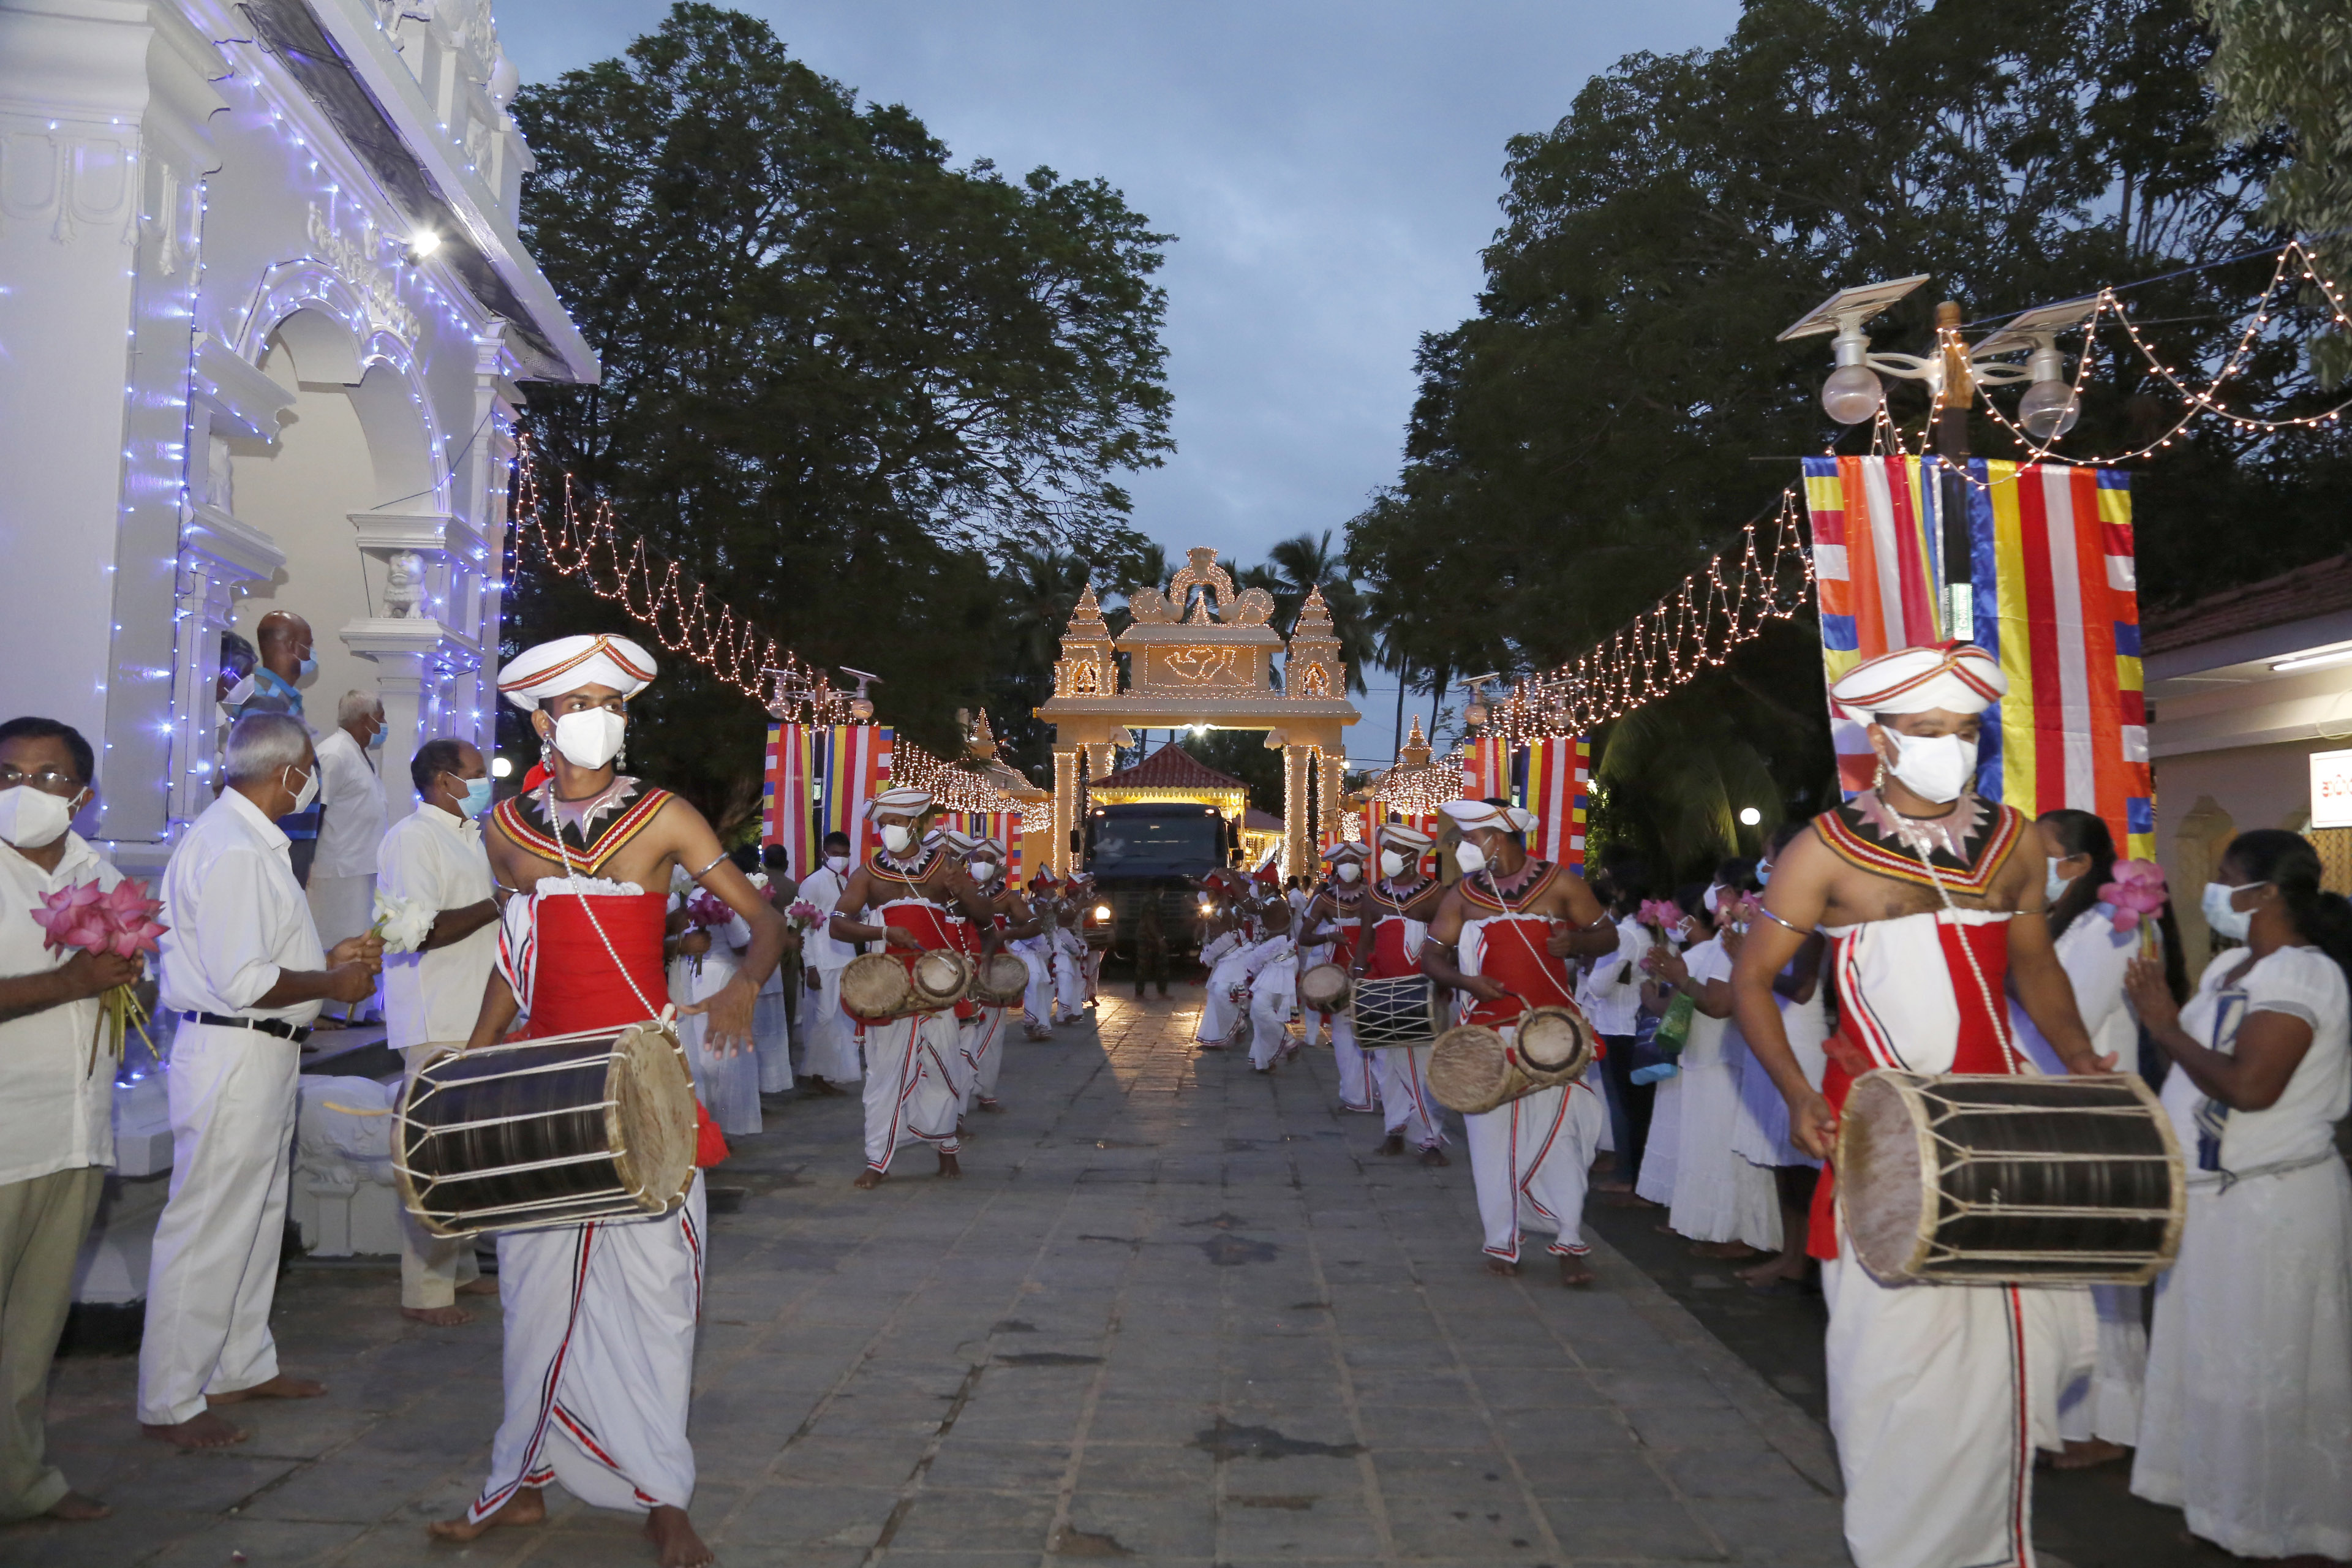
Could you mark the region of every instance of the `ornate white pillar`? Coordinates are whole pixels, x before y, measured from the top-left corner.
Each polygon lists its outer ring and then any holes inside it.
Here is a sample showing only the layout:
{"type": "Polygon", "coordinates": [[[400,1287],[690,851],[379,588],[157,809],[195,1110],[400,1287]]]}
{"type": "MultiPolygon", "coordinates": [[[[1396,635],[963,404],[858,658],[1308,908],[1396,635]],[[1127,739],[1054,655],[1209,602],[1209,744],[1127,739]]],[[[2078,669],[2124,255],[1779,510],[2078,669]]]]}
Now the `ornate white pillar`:
{"type": "Polygon", "coordinates": [[[408,783],[408,766],[422,741],[452,731],[446,720],[454,690],[466,689],[479,663],[478,651],[436,620],[422,616],[354,619],[339,633],[350,651],[378,665],[377,689],[384,710],[387,731],[381,766],[390,820],[397,821],[414,810],[416,802],[408,783]]]}
{"type": "Polygon", "coordinates": [[[1285,838],[1284,876],[1307,876],[1316,862],[1315,831],[1307,768],[1314,750],[1310,745],[1285,743],[1283,747],[1284,771],[1285,838]]]}
{"type": "Polygon", "coordinates": [[[1052,815],[1052,837],[1047,848],[1047,860],[1064,875],[1070,867],[1070,837],[1076,826],[1079,794],[1079,749],[1075,746],[1056,746],[1053,752],[1055,778],[1052,815]]]}

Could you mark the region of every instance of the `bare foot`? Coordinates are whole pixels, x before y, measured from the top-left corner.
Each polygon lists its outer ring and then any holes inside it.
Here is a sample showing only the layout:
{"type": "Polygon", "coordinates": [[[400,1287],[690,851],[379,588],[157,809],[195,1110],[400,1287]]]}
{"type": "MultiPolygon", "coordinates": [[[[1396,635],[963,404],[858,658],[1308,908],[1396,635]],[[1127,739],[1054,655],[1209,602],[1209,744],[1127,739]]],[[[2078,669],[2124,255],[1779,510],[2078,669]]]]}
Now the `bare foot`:
{"type": "Polygon", "coordinates": [[[536,1488],[521,1488],[504,1505],[477,1522],[469,1515],[428,1524],[428,1534],[434,1539],[459,1542],[470,1542],[494,1527],[535,1525],[545,1521],[546,1508],[542,1491],[536,1488]]]}
{"type": "Polygon", "coordinates": [[[1748,1258],[1762,1256],[1757,1249],[1743,1242],[1735,1241],[1695,1243],[1687,1249],[1692,1256],[1706,1258],[1729,1260],[1748,1258]]]}
{"type": "Polygon", "coordinates": [[[1630,1208],[1657,1208],[1663,1206],[1633,1192],[1627,1191],[1604,1191],[1600,1194],[1601,1201],[1612,1207],[1630,1208]]]}
{"type": "Polygon", "coordinates": [[[1507,1278],[1515,1277],[1517,1272],[1517,1264],[1511,1260],[1490,1257],[1486,1259],[1485,1266],[1486,1271],[1491,1275],[1507,1278]]]}
{"type": "Polygon", "coordinates": [[[821,1077],[808,1079],[804,1080],[811,1092],[818,1096],[826,1097],[840,1097],[845,1091],[842,1088],[821,1077]]]}
{"type": "Polygon", "coordinates": [[[1774,1256],[1748,1268],[1733,1270],[1734,1275],[1745,1284],[1760,1287],[1781,1281],[1801,1281],[1804,1275],[1803,1260],[1800,1258],[1792,1268],[1781,1257],[1774,1256]]]}
{"type": "Polygon", "coordinates": [[[1386,1136],[1377,1151],[1378,1154],[1384,1156],[1395,1156],[1404,1153],[1404,1140],[1402,1133],[1391,1132],[1386,1136]]]}
{"type": "Polygon", "coordinates": [[[2052,1460],[2053,1468],[2063,1470],[2075,1470],[2092,1468],[2116,1461],[2132,1452],[2128,1447],[2106,1440],[2095,1438],[2090,1440],[2066,1440],[2063,1453],[2052,1460]]]}
{"type": "Polygon", "coordinates": [[[496,1296],[499,1292],[499,1282],[495,1276],[482,1277],[457,1286],[457,1294],[496,1296]]]}
{"type": "Polygon", "coordinates": [[[45,1511],[43,1517],[65,1521],[79,1522],[91,1521],[108,1517],[112,1511],[110,1507],[98,1500],[69,1489],[45,1511]]]}
{"type": "Polygon", "coordinates": [[[401,1316],[431,1326],[444,1328],[459,1326],[473,1321],[472,1314],[456,1305],[433,1308],[401,1308],[401,1316]]]}
{"type": "Polygon", "coordinates": [[[241,1390],[206,1394],[207,1405],[215,1405],[234,1404],[254,1399],[307,1399],[320,1397],[327,1393],[327,1385],[318,1381],[295,1378],[280,1373],[264,1382],[241,1390]]]}
{"type": "Polygon", "coordinates": [[[939,1154],[939,1169],[937,1173],[940,1178],[960,1179],[962,1173],[956,1154],[941,1152],[939,1154]]]}
{"type": "Polygon", "coordinates": [[[853,1183],[853,1187],[861,1190],[870,1190],[880,1185],[886,1178],[886,1173],[869,1168],[858,1175],[853,1183]]]}
{"type": "Polygon", "coordinates": [[[659,1568],[702,1568],[716,1562],[714,1552],[698,1538],[685,1510],[665,1505],[653,1508],[644,1528],[645,1536],[656,1546],[659,1568]]]}
{"type": "Polygon", "coordinates": [[[982,1111],[992,1113],[1002,1113],[1004,1109],[999,1100],[983,1099],[977,1101],[977,1109],[982,1111]]]}
{"type": "Polygon", "coordinates": [[[1420,1163],[1424,1166],[1433,1168],[1449,1166],[1451,1162],[1441,1148],[1433,1145],[1423,1150],[1419,1157],[1420,1163]]]}
{"type": "Polygon", "coordinates": [[[1559,1255],[1559,1284],[1564,1288],[1572,1289],[1589,1288],[1597,1277],[1582,1257],[1571,1255],[1559,1255]]]}
{"type": "Polygon", "coordinates": [[[225,1447],[247,1441],[250,1434],[233,1426],[209,1409],[186,1421],[171,1425],[142,1424],[142,1435],[187,1449],[225,1447]]]}

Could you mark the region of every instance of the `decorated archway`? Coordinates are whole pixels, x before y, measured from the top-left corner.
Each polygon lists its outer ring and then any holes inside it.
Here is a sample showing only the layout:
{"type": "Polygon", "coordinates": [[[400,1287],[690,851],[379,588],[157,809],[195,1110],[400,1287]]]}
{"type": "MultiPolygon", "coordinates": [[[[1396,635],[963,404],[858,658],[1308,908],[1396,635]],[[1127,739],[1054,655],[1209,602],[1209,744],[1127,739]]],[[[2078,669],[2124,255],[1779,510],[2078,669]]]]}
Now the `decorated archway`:
{"type": "Polygon", "coordinates": [[[1165,590],[1145,589],[1129,598],[1132,625],[1114,639],[1089,583],[1064,633],[1052,698],[1034,711],[1054,727],[1053,844],[1064,854],[1078,818],[1082,779],[1107,777],[1117,748],[1134,745],[1133,729],[1194,727],[1266,730],[1266,744],[1284,752],[1285,871],[1297,873],[1315,863],[1318,838],[1339,832],[1345,752],[1341,731],[1357,720],[1328,609],[1318,590],[1311,591],[1287,639],[1271,626],[1273,598],[1262,589],[1238,590],[1212,548],[1193,548],[1165,590]],[[1278,679],[1272,664],[1276,653],[1284,656],[1278,679]]]}

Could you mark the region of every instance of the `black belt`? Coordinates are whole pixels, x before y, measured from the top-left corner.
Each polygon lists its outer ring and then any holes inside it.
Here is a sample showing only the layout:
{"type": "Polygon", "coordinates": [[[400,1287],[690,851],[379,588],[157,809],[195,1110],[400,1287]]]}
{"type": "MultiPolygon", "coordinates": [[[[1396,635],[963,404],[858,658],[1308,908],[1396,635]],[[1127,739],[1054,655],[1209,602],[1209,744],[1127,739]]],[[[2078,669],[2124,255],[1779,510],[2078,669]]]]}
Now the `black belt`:
{"type": "Polygon", "coordinates": [[[183,1021],[258,1031],[299,1043],[307,1040],[312,1032],[310,1026],[295,1026],[283,1020],[250,1018],[189,1010],[179,1015],[183,1021]]]}

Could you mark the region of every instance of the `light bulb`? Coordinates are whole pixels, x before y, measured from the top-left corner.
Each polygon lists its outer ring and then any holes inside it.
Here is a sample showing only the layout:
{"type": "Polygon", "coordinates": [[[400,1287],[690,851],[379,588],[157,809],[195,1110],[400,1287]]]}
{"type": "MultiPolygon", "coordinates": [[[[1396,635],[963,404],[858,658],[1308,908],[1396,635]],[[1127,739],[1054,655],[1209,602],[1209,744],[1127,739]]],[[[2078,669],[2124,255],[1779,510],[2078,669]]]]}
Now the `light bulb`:
{"type": "Polygon", "coordinates": [[[1742,826],[1758,826],[1761,819],[1760,811],[1752,805],[1741,809],[1738,814],[1738,820],[1742,826]]]}
{"type": "Polygon", "coordinates": [[[1884,401],[1884,388],[1877,375],[1864,364],[1848,364],[1834,370],[1823,384],[1821,397],[1822,405],[1832,418],[1846,426],[1871,419],[1884,401]]]}
{"type": "Polygon", "coordinates": [[[2018,422],[2035,440],[2048,442],[2064,435],[2076,424],[2081,407],[2070,384],[2059,378],[2035,381],[2020,400],[2018,422]]]}
{"type": "Polygon", "coordinates": [[[849,706],[850,714],[854,721],[863,723],[873,719],[875,712],[875,706],[870,700],[861,697],[852,700],[849,706]]]}
{"type": "Polygon", "coordinates": [[[493,759],[490,764],[490,773],[494,777],[504,778],[511,775],[513,765],[511,761],[503,755],[493,759]]]}

